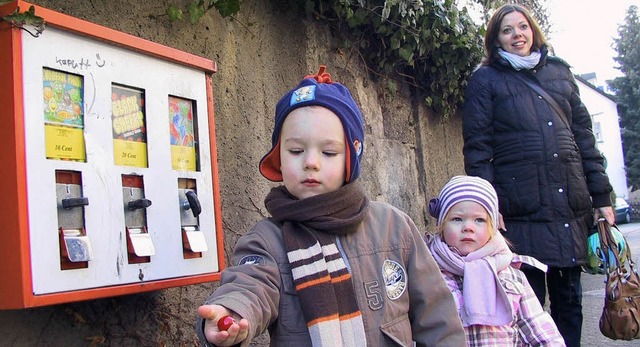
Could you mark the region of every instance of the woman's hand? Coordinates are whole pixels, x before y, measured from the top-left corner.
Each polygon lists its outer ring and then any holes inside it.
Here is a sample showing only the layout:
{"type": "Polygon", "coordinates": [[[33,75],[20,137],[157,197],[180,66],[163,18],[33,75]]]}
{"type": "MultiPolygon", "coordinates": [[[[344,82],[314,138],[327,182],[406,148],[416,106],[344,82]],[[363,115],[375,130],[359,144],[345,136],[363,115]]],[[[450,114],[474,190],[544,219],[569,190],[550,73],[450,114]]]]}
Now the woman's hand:
{"type": "Polygon", "coordinates": [[[596,223],[597,222],[599,218],[603,218],[607,221],[609,225],[614,225],[615,223],[615,214],[612,206],[605,206],[605,207],[601,207],[597,208],[594,209],[594,223],[596,223]]]}

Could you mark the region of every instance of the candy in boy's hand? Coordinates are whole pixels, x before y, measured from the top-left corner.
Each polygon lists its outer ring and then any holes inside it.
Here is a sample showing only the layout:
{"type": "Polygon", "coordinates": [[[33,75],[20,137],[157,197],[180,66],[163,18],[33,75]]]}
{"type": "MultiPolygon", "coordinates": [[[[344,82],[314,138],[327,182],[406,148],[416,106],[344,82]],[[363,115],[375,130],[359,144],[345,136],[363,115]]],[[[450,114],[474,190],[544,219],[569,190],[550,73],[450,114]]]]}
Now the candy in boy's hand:
{"type": "Polygon", "coordinates": [[[235,321],[234,318],[229,315],[227,315],[218,320],[217,325],[220,331],[227,331],[235,321]]]}

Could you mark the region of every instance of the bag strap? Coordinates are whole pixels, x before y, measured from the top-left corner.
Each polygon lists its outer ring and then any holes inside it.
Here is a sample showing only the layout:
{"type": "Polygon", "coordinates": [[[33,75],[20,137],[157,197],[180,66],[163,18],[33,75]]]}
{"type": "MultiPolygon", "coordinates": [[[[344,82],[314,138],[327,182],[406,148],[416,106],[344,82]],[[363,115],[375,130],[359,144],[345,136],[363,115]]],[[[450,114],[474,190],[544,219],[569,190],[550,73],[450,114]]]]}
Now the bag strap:
{"type": "Polygon", "coordinates": [[[610,254],[613,254],[614,257],[618,268],[620,267],[620,256],[618,252],[618,248],[613,239],[609,225],[602,217],[597,223],[597,227],[599,235],[600,244],[600,248],[603,254],[602,253],[603,260],[604,258],[605,271],[608,275],[611,263],[614,259],[610,259],[610,254]]]}
{"type": "MultiPolygon", "coordinates": [[[[610,274],[609,270],[612,259],[609,259],[609,250],[613,253],[616,263],[615,272],[619,272],[626,271],[621,262],[621,257],[619,253],[617,245],[610,230],[610,226],[604,218],[600,218],[597,223],[598,231],[600,240],[601,250],[603,252],[603,256],[605,268],[605,273],[608,281],[610,274]]],[[[626,261],[628,262],[631,272],[635,274],[635,264],[632,259],[629,245],[627,241],[623,236],[624,241],[626,245],[625,249],[626,261]]],[[[616,225],[612,225],[616,230],[620,231],[616,225]]]]}
{"type": "Polygon", "coordinates": [[[543,88],[534,82],[527,78],[516,72],[511,73],[518,79],[523,82],[532,89],[538,94],[546,100],[547,102],[556,113],[564,124],[570,129],[570,126],[568,122],[568,118],[556,100],[551,97],[543,88]]]}

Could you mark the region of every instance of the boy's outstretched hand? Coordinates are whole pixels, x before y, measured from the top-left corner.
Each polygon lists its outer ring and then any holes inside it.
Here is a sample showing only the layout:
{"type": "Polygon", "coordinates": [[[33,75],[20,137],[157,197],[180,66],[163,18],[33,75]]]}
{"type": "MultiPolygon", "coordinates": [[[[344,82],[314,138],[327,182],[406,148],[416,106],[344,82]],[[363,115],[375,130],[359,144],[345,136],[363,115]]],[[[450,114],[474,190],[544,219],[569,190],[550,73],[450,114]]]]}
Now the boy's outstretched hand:
{"type": "Polygon", "coordinates": [[[235,313],[220,305],[203,305],[198,308],[197,312],[205,321],[204,330],[204,334],[207,341],[217,346],[231,346],[239,343],[247,338],[249,322],[235,313]],[[231,315],[236,321],[225,331],[221,331],[218,327],[218,321],[228,315],[231,315]]]}

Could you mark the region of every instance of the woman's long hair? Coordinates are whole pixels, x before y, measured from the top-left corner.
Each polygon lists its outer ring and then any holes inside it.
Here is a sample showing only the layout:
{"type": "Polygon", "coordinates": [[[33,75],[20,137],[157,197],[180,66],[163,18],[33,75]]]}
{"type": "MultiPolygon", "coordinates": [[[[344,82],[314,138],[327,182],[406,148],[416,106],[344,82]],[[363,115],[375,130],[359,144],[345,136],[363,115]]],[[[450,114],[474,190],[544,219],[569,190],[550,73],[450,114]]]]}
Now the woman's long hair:
{"type": "Polygon", "coordinates": [[[522,14],[527,20],[533,32],[533,43],[531,49],[534,51],[539,51],[544,45],[549,46],[543,33],[538,23],[532,16],[528,9],[518,4],[505,4],[497,9],[492,16],[488,23],[484,42],[486,55],[482,63],[484,65],[490,65],[501,57],[498,53],[499,44],[498,39],[499,33],[501,28],[501,24],[505,16],[516,11],[522,14]]]}

